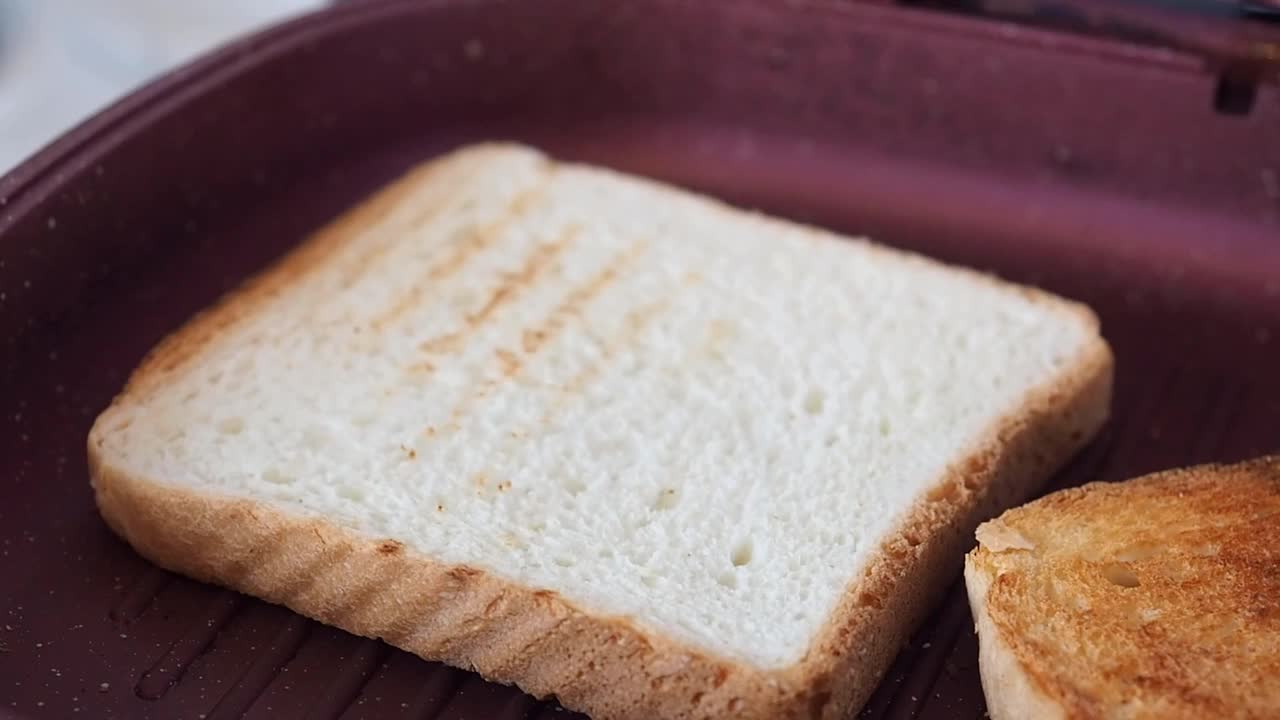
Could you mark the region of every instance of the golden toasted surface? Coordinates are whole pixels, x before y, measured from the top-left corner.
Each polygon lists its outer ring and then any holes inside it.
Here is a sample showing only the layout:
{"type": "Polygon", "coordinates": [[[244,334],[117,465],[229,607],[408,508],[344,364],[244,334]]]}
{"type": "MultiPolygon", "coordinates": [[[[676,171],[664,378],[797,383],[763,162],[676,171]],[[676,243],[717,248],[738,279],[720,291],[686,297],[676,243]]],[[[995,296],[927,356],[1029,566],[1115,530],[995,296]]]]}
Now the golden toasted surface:
{"type": "MultiPolygon", "coordinates": [[[[1206,466],[1160,473],[1117,484],[1098,483],[1062,491],[1010,511],[978,528],[979,548],[970,555],[970,586],[988,583],[975,611],[999,637],[981,639],[1000,646],[1026,677],[1031,693],[1060,706],[1066,718],[1280,718],[1280,455],[1231,466],[1206,466]]],[[[1002,689],[983,677],[989,695],[1002,689]]]]}

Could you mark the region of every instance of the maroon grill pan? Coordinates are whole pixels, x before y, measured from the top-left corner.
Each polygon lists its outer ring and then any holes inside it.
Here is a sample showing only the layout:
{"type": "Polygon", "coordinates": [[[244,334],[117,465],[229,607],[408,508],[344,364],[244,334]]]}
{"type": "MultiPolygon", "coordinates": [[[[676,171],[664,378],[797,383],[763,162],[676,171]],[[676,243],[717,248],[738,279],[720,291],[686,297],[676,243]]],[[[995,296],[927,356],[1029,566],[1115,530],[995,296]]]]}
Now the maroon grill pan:
{"type": "MultiPolygon", "coordinates": [[[[82,125],[0,182],[0,718],[571,718],[557,706],[297,617],[288,611],[157,570],[112,536],[95,512],[87,483],[84,446],[87,429],[143,353],[167,331],[368,192],[420,160],[468,140],[503,138],[531,142],[560,155],[670,180],[738,203],[966,264],[1084,300],[1098,311],[1119,363],[1114,417],[1100,437],[1052,482],[1062,486],[1202,461],[1238,459],[1280,449],[1280,91],[1264,82],[1246,107],[1214,108],[1220,77],[1200,56],[1170,49],[891,5],[771,0],[600,3],[593,0],[386,2],[343,4],[232,45],[143,89],[82,125]]],[[[956,583],[914,636],[861,716],[869,718],[979,718],[984,714],[971,624],[955,558],[956,583]]]]}

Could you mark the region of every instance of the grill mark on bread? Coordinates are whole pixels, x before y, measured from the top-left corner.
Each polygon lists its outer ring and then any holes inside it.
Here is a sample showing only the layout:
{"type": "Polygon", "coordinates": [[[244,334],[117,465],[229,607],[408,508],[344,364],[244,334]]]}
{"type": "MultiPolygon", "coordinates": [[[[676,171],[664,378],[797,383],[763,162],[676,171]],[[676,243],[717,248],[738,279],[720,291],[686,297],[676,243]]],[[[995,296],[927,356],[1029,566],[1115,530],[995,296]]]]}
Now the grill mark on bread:
{"type": "Polygon", "coordinates": [[[263,562],[245,576],[244,584],[253,585],[258,577],[273,577],[277,586],[281,588],[282,599],[291,600],[302,597],[323,580],[331,568],[339,568],[355,550],[345,544],[331,544],[326,540],[318,523],[312,525],[312,535],[289,534],[287,529],[283,530],[282,542],[292,541],[294,545],[311,543],[310,537],[315,537],[320,542],[320,552],[307,551],[305,547],[297,550],[311,556],[311,561],[295,566],[289,561],[295,557],[294,548],[279,550],[272,561],[263,562]],[[280,570],[275,567],[276,563],[285,565],[280,570]]]}
{"type": "Polygon", "coordinates": [[[437,368],[436,364],[427,360],[422,360],[410,364],[404,370],[409,376],[417,378],[424,378],[434,374],[437,368]]]}
{"type": "Polygon", "coordinates": [[[503,348],[499,348],[494,352],[500,363],[503,375],[508,378],[514,376],[519,370],[522,364],[520,358],[512,351],[503,348]]]}
{"type": "Polygon", "coordinates": [[[387,309],[373,319],[371,324],[375,330],[380,330],[403,315],[408,310],[421,304],[423,294],[435,284],[458,272],[472,259],[491,247],[545,195],[550,185],[548,177],[537,185],[518,194],[499,216],[477,228],[472,228],[465,232],[465,237],[450,246],[450,252],[442,261],[432,267],[387,309]]]}
{"type": "MultiPolygon", "coordinates": [[[[184,368],[192,358],[218,338],[225,336],[260,304],[278,296],[291,284],[323,267],[351,241],[360,238],[389,217],[398,206],[409,201],[416,189],[437,182],[436,177],[446,177],[457,168],[451,161],[445,160],[423,164],[412,169],[380,190],[375,194],[318,230],[312,238],[288,253],[263,272],[250,278],[238,289],[220,299],[189,322],[185,332],[168,336],[148,353],[126,384],[126,390],[146,395],[163,384],[165,376],[184,368]]],[[[534,190],[545,188],[558,169],[549,161],[540,158],[538,171],[541,181],[534,179],[534,190]]],[[[347,287],[359,277],[350,275],[347,287]]],[[[448,199],[440,202],[440,208],[448,207],[448,199]]],[[[397,243],[387,243],[386,248],[394,247],[397,243]]]]}
{"type": "MultiPolygon", "coordinates": [[[[344,274],[341,285],[342,289],[349,289],[363,279],[373,265],[398,245],[397,237],[392,236],[361,254],[351,260],[351,266],[344,274]]],[[[395,197],[386,206],[374,205],[368,208],[368,214],[362,217],[345,221],[343,226],[350,225],[351,230],[367,235],[378,233],[404,198],[395,197]]],[[[439,199],[436,203],[421,209],[408,220],[407,225],[417,227],[428,223],[450,206],[457,196],[455,191],[439,199]]]]}
{"type": "Polygon", "coordinates": [[[586,389],[603,375],[607,367],[619,356],[633,347],[643,332],[665,311],[672,305],[672,298],[668,297],[641,306],[628,312],[622,330],[607,341],[598,360],[579,371],[561,388],[551,407],[540,418],[538,425],[545,426],[575,398],[584,394],[586,389]]]}
{"type": "Polygon", "coordinates": [[[649,241],[639,241],[620,253],[585,283],[571,291],[563,302],[552,311],[540,326],[522,332],[522,343],[527,354],[534,355],[551,339],[562,330],[565,323],[570,317],[579,317],[589,302],[599,295],[603,290],[616,281],[619,276],[633,265],[649,248],[649,241]]]}
{"type": "MultiPolygon", "coordinates": [[[[396,646],[403,647],[407,645],[410,639],[422,633],[424,626],[428,626],[436,617],[435,610],[441,601],[440,592],[442,584],[439,580],[446,570],[438,567],[431,570],[431,580],[427,585],[432,591],[418,594],[412,603],[401,611],[393,614],[394,618],[382,636],[385,640],[396,646]]],[[[411,583],[413,579],[411,572],[414,566],[410,559],[403,555],[399,557],[405,568],[404,573],[397,573],[398,577],[408,578],[411,583]]]]}
{"type": "Polygon", "coordinates": [[[357,580],[353,578],[349,588],[331,605],[330,611],[334,617],[349,617],[362,620],[375,609],[376,603],[371,601],[391,593],[395,581],[388,582],[385,563],[378,563],[362,570],[363,577],[357,580]]]}
{"type": "Polygon", "coordinates": [[[496,668],[509,668],[527,659],[528,654],[505,628],[508,619],[521,617],[523,609],[518,600],[512,603],[512,594],[501,588],[490,588],[476,594],[470,606],[469,616],[473,619],[468,624],[461,646],[476,664],[496,668]]]}
{"type": "MultiPolygon", "coordinates": [[[[458,341],[461,335],[461,332],[452,332],[426,340],[419,344],[419,350],[429,354],[442,354],[450,351],[456,349],[458,341]]],[[[431,363],[424,363],[429,366],[431,363]]]]}
{"type": "Polygon", "coordinates": [[[436,592],[432,597],[430,620],[417,623],[404,638],[404,642],[410,646],[424,644],[437,647],[442,658],[459,646],[467,647],[479,625],[475,613],[475,607],[488,600],[477,597],[467,597],[469,592],[474,592],[483,585],[479,581],[483,575],[481,571],[465,566],[440,568],[435,574],[435,582],[431,583],[436,592]]]}
{"type": "Polygon", "coordinates": [[[505,273],[501,275],[497,286],[480,309],[464,317],[462,327],[444,335],[429,339],[419,345],[419,349],[430,354],[437,354],[458,351],[467,337],[481,327],[503,307],[519,296],[523,292],[535,286],[538,280],[557,258],[575,243],[580,233],[580,228],[572,226],[563,231],[554,241],[538,245],[519,270],[512,273],[505,273]]]}
{"type": "Polygon", "coordinates": [[[450,413],[447,428],[454,430],[458,429],[460,422],[478,401],[486,397],[505,380],[511,380],[520,374],[529,359],[538,353],[545,345],[562,331],[570,318],[581,316],[586,306],[608,287],[617,281],[618,277],[633,265],[649,246],[648,241],[640,241],[617,254],[607,264],[580,286],[575,287],[543,320],[537,327],[523,329],[520,334],[524,358],[509,350],[500,348],[494,352],[501,365],[501,377],[485,379],[474,391],[468,392],[450,413]]]}
{"type": "MultiPolygon", "coordinates": [[[[539,419],[538,425],[545,426],[576,397],[581,396],[589,386],[600,378],[613,360],[634,346],[643,332],[674,303],[674,295],[669,295],[656,301],[634,308],[628,312],[621,331],[606,341],[601,356],[597,362],[582,369],[563,386],[551,406],[539,419]]],[[[703,279],[699,273],[692,271],[686,274],[683,288],[698,284],[703,279]]],[[[520,440],[531,431],[514,431],[511,435],[511,440],[520,440]]]]}
{"type": "Polygon", "coordinates": [[[466,316],[468,327],[474,327],[482,323],[492,316],[496,310],[523,290],[532,286],[555,258],[575,242],[580,233],[580,228],[572,225],[559,235],[556,240],[548,244],[540,245],[532,254],[520,270],[515,273],[504,277],[504,282],[496,288],[484,306],[477,312],[466,316]]]}
{"type": "Polygon", "coordinates": [[[361,621],[375,622],[374,617],[384,617],[385,627],[379,633],[379,637],[389,643],[403,647],[401,643],[425,626],[434,623],[437,617],[436,608],[442,597],[440,578],[445,569],[437,567],[429,570],[428,592],[406,590],[425,579],[411,549],[395,555],[377,555],[367,580],[355,591],[353,600],[342,600],[343,612],[361,621]]]}
{"type": "MultiPolygon", "coordinates": [[[[535,287],[538,281],[553,265],[555,260],[571,248],[576,242],[581,233],[581,227],[571,225],[562,231],[553,241],[538,244],[518,270],[501,274],[497,285],[479,309],[464,316],[461,329],[422,342],[418,348],[427,354],[438,354],[460,350],[468,336],[474,334],[501,310],[527,291],[535,287]]],[[[408,375],[431,375],[436,369],[436,364],[430,360],[419,360],[405,368],[408,375]]],[[[514,359],[499,349],[499,357],[503,362],[503,367],[514,373],[514,359]]],[[[422,432],[429,437],[436,433],[432,425],[422,432]]]]}
{"type": "Polygon", "coordinates": [[[239,542],[234,544],[221,538],[237,537],[229,533],[216,539],[222,546],[222,552],[233,558],[223,573],[228,585],[237,585],[281,556],[278,550],[278,543],[286,539],[287,530],[280,528],[272,528],[261,523],[256,514],[245,506],[241,506],[240,514],[236,519],[236,525],[239,530],[239,542]]]}
{"type": "Polygon", "coordinates": [[[447,576],[455,582],[461,583],[473,578],[481,574],[480,570],[464,565],[457,565],[448,569],[447,576]]]}
{"type": "MultiPolygon", "coordinates": [[[[330,260],[350,238],[357,237],[383,222],[412,192],[444,169],[443,165],[428,165],[416,168],[391,184],[363,203],[344,213],[317,232],[314,237],[286,255],[266,272],[248,280],[241,289],[226,296],[198,316],[206,320],[199,329],[180,339],[176,335],[167,338],[150,351],[141,364],[143,368],[175,372],[215,338],[227,332],[248,314],[244,308],[278,295],[282,289],[298,278],[307,276],[330,260]]],[[[129,386],[136,386],[140,372],[129,380],[129,386]]]]}

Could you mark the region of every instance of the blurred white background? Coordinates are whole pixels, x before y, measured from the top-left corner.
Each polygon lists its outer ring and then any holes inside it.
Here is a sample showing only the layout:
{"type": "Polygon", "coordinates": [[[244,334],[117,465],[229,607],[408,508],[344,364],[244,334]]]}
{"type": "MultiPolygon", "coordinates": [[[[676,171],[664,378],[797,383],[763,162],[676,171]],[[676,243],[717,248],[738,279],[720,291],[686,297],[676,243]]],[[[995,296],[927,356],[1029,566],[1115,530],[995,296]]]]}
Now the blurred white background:
{"type": "Polygon", "coordinates": [[[0,0],[0,175],[77,123],[143,82],[230,39],[268,24],[324,5],[326,0],[0,0]]]}

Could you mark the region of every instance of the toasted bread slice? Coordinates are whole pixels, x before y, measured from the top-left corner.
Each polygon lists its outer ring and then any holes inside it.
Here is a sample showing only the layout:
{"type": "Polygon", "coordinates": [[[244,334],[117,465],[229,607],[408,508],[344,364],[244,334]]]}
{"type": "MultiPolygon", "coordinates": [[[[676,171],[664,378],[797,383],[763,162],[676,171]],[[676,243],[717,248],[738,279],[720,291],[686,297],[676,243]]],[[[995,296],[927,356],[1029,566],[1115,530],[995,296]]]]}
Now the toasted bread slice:
{"type": "Polygon", "coordinates": [[[979,546],[967,556],[965,576],[980,642],[980,666],[990,714],[994,720],[1051,719],[1137,719],[1280,718],[1280,455],[1234,465],[1211,465],[1158,473],[1121,483],[1097,483],[1053,493],[978,527],[979,546]]]}
{"type": "Polygon", "coordinates": [[[1108,413],[1112,359],[1091,312],[1078,304],[904,253],[755,215],[637,178],[553,161],[527,148],[491,145],[464,149],[421,167],[316,236],[277,266],[172,336],[147,359],[92,431],[89,448],[96,498],[107,521],[147,557],[169,568],[287,605],[303,614],[561,701],[598,719],[845,718],[869,694],[912,625],[952,575],[977,522],[1022,499],[1092,435],[1108,413]]]}

